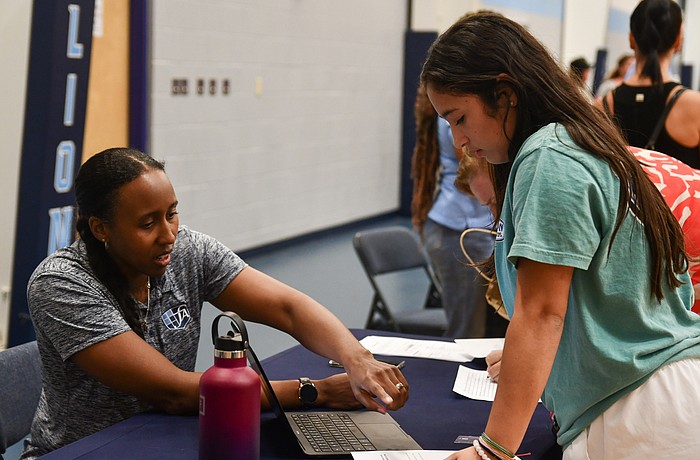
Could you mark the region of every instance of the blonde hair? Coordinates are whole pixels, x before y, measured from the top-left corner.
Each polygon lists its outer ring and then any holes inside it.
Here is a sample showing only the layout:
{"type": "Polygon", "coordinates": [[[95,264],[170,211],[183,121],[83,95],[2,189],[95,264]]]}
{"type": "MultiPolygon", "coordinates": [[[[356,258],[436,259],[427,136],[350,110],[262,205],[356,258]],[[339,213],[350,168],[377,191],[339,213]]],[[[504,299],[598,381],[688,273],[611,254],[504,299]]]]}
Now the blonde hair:
{"type": "Polygon", "coordinates": [[[465,151],[460,160],[454,184],[457,189],[461,192],[471,196],[474,195],[471,189],[470,182],[478,173],[483,172],[490,175],[490,168],[489,164],[485,159],[472,156],[469,152],[465,151]]]}

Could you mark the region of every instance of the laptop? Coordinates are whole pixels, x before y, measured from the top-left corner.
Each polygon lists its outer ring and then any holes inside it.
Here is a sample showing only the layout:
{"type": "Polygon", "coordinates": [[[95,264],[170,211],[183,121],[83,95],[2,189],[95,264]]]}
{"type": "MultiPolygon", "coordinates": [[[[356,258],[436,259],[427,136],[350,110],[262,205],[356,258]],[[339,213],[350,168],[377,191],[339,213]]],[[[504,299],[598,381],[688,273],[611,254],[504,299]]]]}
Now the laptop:
{"type": "Polygon", "coordinates": [[[348,411],[324,410],[284,411],[254,351],[249,346],[248,355],[251,366],[260,376],[263,389],[276,416],[282,423],[287,425],[297,440],[303,452],[310,456],[329,456],[348,455],[354,451],[391,450],[422,450],[419,444],[405,432],[390,415],[368,410],[348,411]]]}

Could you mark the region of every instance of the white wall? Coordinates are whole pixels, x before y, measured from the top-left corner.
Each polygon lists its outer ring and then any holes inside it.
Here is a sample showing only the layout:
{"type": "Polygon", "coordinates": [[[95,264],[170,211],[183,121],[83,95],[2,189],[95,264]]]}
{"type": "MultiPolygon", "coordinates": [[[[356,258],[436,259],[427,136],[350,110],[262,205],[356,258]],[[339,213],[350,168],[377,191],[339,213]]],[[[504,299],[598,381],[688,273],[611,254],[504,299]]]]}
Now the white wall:
{"type": "Polygon", "coordinates": [[[411,27],[413,31],[435,31],[442,33],[452,25],[455,21],[468,12],[475,11],[481,8],[481,0],[413,0],[412,8],[411,27]]]}
{"type": "Polygon", "coordinates": [[[685,35],[683,47],[681,55],[684,63],[693,65],[693,81],[692,88],[696,90],[700,89],[700,0],[686,0],[685,5],[685,14],[684,18],[685,30],[685,35]]]}
{"type": "Polygon", "coordinates": [[[574,59],[581,56],[585,57],[590,63],[594,64],[597,50],[604,46],[606,36],[609,5],[610,0],[565,0],[564,11],[564,27],[561,62],[567,65],[574,59]]]}
{"type": "Polygon", "coordinates": [[[616,65],[619,58],[624,54],[634,54],[629,45],[629,21],[632,12],[639,2],[636,0],[609,0],[609,7],[607,10],[607,24],[605,32],[605,37],[602,46],[608,50],[605,72],[606,77],[616,65]]]}
{"type": "Polygon", "coordinates": [[[151,153],[157,158],[165,159],[180,202],[181,222],[212,235],[239,251],[398,209],[401,130],[403,47],[407,1],[283,0],[250,2],[246,0],[153,1],[151,153]],[[200,96],[195,93],[196,78],[217,80],[218,94],[200,96]],[[188,78],[189,95],[171,96],[171,80],[188,78]],[[223,79],[230,79],[232,91],[227,97],[220,92],[223,79]]]}
{"type": "Polygon", "coordinates": [[[19,170],[24,117],[24,112],[32,2],[24,0],[0,0],[0,44],[0,60],[2,67],[0,74],[0,99],[3,109],[0,113],[0,157],[3,161],[0,170],[0,209],[3,216],[0,220],[0,349],[6,348],[8,333],[9,305],[14,252],[15,225],[19,176],[19,170]]]}
{"type": "Polygon", "coordinates": [[[548,48],[553,55],[561,59],[564,29],[563,14],[565,0],[530,0],[525,2],[520,0],[489,0],[482,2],[482,8],[499,12],[519,23],[525,27],[548,48]]]}
{"type": "Polygon", "coordinates": [[[411,26],[414,31],[435,31],[442,33],[464,14],[484,9],[498,12],[524,25],[555,54],[559,54],[561,46],[562,22],[562,5],[564,0],[532,0],[525,2],[518,0],[413,0],[411,26]]]}

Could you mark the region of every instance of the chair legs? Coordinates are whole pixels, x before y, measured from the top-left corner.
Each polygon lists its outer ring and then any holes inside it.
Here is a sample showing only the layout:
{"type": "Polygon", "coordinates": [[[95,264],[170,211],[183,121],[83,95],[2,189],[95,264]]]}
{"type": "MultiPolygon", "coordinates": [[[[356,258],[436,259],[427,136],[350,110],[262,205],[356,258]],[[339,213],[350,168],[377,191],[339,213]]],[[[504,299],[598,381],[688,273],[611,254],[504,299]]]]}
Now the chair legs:
{"type": "Polygon", "coordinates": [[[383,303],[379,295],[375,292],[372,302],[368,317],[365,325],[365,329],[374,329],[389,330],[397,332],[400,332],[391,314],[383,303]],[[383,323],[383,324],[377,322],[377,315],[383,323]]]}

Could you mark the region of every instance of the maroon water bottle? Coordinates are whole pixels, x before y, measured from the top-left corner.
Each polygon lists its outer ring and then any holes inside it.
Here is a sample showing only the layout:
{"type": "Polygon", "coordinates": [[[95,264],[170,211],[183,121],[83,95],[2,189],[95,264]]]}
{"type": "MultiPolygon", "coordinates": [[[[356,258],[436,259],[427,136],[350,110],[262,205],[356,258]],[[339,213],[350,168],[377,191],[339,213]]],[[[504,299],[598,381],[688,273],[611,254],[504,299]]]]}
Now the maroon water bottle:
{"type": "Polygon", "coordinates": [[[226,312],[215,317],[212,327],[212,339],[214,343],[215,353],[214,365],[203,374],[200,381],[199,422],[199,460],[258,460],[260,455],[260,418],[261,404],[260,383],[257,373],[248,366],[247,357],[248,338],[245,326],[241,318],[234,313],[226,312]],[[218,322],[221,317],[226,317],[234,323],[240,333],[218,336],[218,322]]]}

